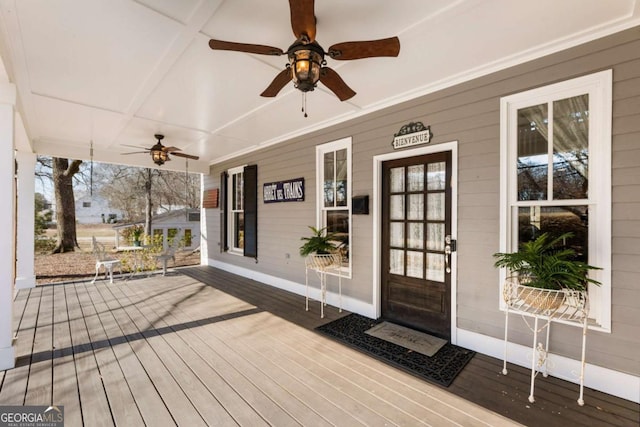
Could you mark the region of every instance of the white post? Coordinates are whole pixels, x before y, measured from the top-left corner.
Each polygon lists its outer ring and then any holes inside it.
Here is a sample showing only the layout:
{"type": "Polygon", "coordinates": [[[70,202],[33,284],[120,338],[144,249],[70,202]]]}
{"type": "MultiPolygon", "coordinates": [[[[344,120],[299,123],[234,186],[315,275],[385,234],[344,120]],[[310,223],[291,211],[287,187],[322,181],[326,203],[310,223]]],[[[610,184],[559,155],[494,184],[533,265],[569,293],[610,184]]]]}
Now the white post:
{"type": "Polygon", "coordinates": [[[0,371],[15,367],[15,353],[13,345],[13,328],[12,321],[14,292],[15,262],[15,188],[14,172],[15,168],[14,143],[14,107],[16,99],[16,88],[14,84],[8,83],[0,83],[0,223],[5,231],[5,238],[0,247],[0,371]]]}
{"type": "Polygon", "coordinates": [[[34,260],[34,219],[35,203],[34,199],[35,187],[35,173],[36,155],[29,152],[22,152],[18,151],[16,154],[16,159],[18,163],[18,184],[17,191],[18,197],[17,232],[17,250],[16,248],[17,268],[15,285],[16,289],[32,288],[36,286],[34,260]]]}

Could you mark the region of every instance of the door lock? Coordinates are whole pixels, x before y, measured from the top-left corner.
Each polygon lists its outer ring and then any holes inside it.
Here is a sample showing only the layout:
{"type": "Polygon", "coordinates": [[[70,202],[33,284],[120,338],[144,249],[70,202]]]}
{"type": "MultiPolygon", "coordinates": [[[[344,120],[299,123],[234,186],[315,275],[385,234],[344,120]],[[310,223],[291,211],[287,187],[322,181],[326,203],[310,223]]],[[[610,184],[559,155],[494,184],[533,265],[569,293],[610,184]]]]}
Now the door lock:
{"type": "Polygon", "coordinates": [[[451,273],[451,253],[457,250],[457,241],[451,238],[451,235],[447,235],[445,238],[445,245],[444,249],[445,257],[445,269],[446,273],[451,273]]]}

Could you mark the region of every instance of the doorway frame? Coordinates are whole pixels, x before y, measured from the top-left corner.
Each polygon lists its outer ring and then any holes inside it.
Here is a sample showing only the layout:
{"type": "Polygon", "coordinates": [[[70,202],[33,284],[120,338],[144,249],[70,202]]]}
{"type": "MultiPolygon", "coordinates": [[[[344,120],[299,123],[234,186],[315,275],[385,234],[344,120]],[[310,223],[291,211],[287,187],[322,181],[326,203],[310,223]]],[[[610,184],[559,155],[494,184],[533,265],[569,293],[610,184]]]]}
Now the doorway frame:
{"type": "MultiPolygon", "coordinates": [[[[458,239],[457,226],[458,206],[457,202],[458,196],[458,140],[436,144],[412,149],[404,150],[373,156],[373,194],[372,198],[373,222],[373,228],[372,232],[373,242],[372,266],[373,270],[373,309],[376,319],[381,317],[381,285],[380,281],[381,271],[381,251],[382,177],[382,163],[386,161],[442,152],[450,151],[452,164],[451,183],[451,234],[453,239],[458,239]]],[[[451,254],[451,326],[451,343],[457,344],[457,264],[457,250],[451,254]]]]}

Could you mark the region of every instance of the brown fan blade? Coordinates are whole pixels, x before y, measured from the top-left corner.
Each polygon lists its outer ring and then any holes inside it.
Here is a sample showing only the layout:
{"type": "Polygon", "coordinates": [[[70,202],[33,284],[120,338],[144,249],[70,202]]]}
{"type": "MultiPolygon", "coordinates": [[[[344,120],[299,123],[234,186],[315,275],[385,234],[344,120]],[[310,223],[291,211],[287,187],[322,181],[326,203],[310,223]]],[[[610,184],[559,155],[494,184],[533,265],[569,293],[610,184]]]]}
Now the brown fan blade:
{"type": "Polygon", "coordinates": [[[171,155],[174,156],[186,158],[196,160],[200,159],[199,158],[199,156],[191,155],[183,153],[176,152],[172,152],[171,155]]]}
{"type": "Polygon", "coordinates": [[[333,59],[340,60],[349,60],[373,57],[397,57],[400,50],[400,43],[397,37],[377,40],[365,41],[346,42],[335,44],[329,48],[328,53],[333,59]]]}
{"type": "Polygon", "coordinates": [[[266,97],[275,97],[286,84],[292,80],[290,69],[286,68],[277,75],[271,83],[261,94],[261,96],[266,97]]]}
{"type": "Polygon", "coordinates": [[[161,150],[167,153],[171,153],[177,151],[181,151],[181,149],[177,147],[171,146],[165,147],[167,146],[163,146],[161,150]]]}
{"type": "Polygon", "coordinates": [[[122,155],[140,154],[149,154],[149,151],[138,151],[140,152],[135,152],[119,153],[122,155]]]}
{"type": "Polygon", "coordinates": [[[126,147],[136,148],[138,149],[149,150],[149,148],[140,146],[125,144],[121,144],[121,146],[126,147]]]}
{"type": "Polygon", "coordinates": [[[328,67],[322,67],[320,74],[320,81],[326,86],[342,101],[352,98],[356,94],[342,79],[334,70],[328,67]]]}
{"type": "Polygon", "coordinates": [[[266,55],[279,56],[285,54],[280,48],[263,45],[239,43],[212,39],[209,42],[210,48],[216,50],[225,50],[243,52],[266,55]]]}
{"type": "Polygon", "coordinates": [[[316,33],[316,21],[314,9],[314,0],[289,0],[291,17],[291,24],[293,32],[297,39],[301,40],[305,43],[311,43],[315,41],[316,33]]]}

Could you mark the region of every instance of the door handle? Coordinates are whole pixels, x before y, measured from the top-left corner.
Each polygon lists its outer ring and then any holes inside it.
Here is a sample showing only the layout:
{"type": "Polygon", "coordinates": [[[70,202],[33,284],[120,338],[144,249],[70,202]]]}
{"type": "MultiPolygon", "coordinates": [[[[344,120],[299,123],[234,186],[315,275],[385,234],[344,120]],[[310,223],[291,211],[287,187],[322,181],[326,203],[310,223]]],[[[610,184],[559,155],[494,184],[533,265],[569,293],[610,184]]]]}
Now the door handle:
{"type": "Polygon", "coordinates": [[[452,239],[450,234],[445,237],[445,245],[444,249],[445,257],[445,269],[446,273],[451,273],[451,256],[452,252],[456,250],[456,240],[452,239]]]}

